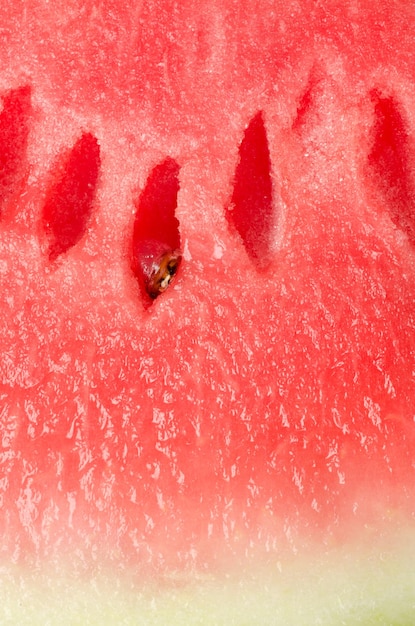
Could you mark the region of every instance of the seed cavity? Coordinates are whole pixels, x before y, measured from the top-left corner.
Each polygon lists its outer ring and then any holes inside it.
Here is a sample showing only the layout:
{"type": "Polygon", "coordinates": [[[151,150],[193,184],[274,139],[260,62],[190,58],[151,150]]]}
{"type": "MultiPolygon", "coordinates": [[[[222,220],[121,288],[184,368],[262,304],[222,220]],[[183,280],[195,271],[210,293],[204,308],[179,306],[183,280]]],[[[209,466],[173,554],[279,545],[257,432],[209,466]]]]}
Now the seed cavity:
{"type": "Polygon", "coordinates": [[[324,89],[324,81],[325,77],[322,71],[318,66],[314,66],[309,75],[307,85],[300,99],[292,126],[293,130],[297,132],[301,135],[309,122],[313,123],[313,120],[318,113],[318,101],[322,94],[324,89]]]}
{"type": "Polygon", "coordinates": [[[267,137],[262,112],[260,111],[253,117],[245,131],[239,150],[239,159],[234,176],[232,196],[226,212],[227,218],[231,228],[237,231],[249,256],[259,267],[268,264],[271,249],[271,233],[274,222],[274,214],[273,191],[271,177],[271,164],[267,137]]]}
{"type": "Polygon", "coordinates": [[[3,108],[0,114],[0,211],[4,210],[6,202],[14,192],[18,191],[20,184],[25,177],[30,118],[32,113],[31,100],[31,89],[28,85],[10,91],[3,96],[3,108]]]}
{"type": "Polygon", "coordinates": [[[147,180],[146,185],[136,203],[137,208],[133,232],[131,267],[142,291],[144,305],[147,309],[158,296],[166,291],[176,275],[182,259],[180,248],[179,222],[176,217],[177,199],[179,188],[179,166],[174,159],[168,157],[159,164],[153,168],[147,180]]]}
{"type": "Polygon", "coordinates": [[[67,155],[57,165],[53,176],[54,180],[48,191],[42,214],[42,224],[49,241],[49,259],[52,261],[62,254],[66,252],[82,239],[86,231],[94,206],[96,187],[99,175],[101,162],[99,145],[97,140],[91,133],[83,133],[67,155]]]}
{"type": "Polygon", "coordinates": [[[414,166],[408,125],[404,117],[403,110],[396,98],[390,95],[383,95],[375,89],[371,94],[374,110],[374,119],[372,128],[371,147],[368,157],[369,169],[375,184],[385,200],[392,220],[397,227],[406,233],[410,242],[415,246],[415,194],[413,170],[414,166]]]}

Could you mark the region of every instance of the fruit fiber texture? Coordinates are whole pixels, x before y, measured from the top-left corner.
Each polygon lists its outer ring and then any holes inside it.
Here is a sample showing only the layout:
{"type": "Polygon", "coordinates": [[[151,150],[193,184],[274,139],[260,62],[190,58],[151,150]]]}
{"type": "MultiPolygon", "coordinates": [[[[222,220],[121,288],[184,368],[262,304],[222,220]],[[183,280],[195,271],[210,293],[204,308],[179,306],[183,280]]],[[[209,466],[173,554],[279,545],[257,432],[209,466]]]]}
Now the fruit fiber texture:
{"type": "Polygon", "coordinates": [[[68,563],[82,572],[106,565],[141,576],[168,576],[170,572],[206,572],[240,563],[276,563],[282,553],[296,555],[312,544],[325,551],[363,533],[367,542],[393,529],[410,528],[415,508],[414,428],[415,256],[414,134],[415,8],[408,2],[258,2],[88,1],[53,2],[29,0],[1,3],[0,88],[4,103],[0,117],[0,303],[1,561],[21,566],[68,563]],[[149,303],[135,253],[147,239],[184,251],[178,274],[167,291],[149,303]]]}

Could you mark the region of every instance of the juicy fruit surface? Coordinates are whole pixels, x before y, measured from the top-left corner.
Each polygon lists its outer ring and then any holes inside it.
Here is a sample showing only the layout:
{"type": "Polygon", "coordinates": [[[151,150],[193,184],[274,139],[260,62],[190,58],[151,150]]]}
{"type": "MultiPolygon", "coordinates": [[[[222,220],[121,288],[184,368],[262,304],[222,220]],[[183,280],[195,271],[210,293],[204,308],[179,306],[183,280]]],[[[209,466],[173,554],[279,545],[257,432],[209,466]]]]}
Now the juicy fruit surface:
{"type": "Polygon", "coordinates": [[[0,9],[4,32],[0,84],[4,94],[0,130],[2,147],[0,272],[2,279],[0,334],[1,429],[2,437],[1,521],[3,558],[21,563],[67,556],[82,568],[96,561],[132,565],[147,573],[194,568],[202,570],[244,557],[272,558],[285,547],[297,552],[305,542],[321,541],[328,548],[364,525],[376,536],[382,527],[406,525],[414,511],[414,303],[415,290],[413,237],[414,9],[406,3],[379,2],[374,5],[256,2],[241,9],[240,3],[105,3],[4,3],[0,9]],[[172,229],[178,228],[184,257],[174,285],[147,308],[130,264],[136,211],[151,176],[167,157],[179,164],[179,190],[172,229]],[[245,193],[254,199],[257,179],[273,200],[264,202],[259,216],[254,202],[229,206],[245,193]],[[258,175],[255,132],[265,155],[258,175]],[[237,223],[256,224],[246,237],[237,223]],[[238,223],[228,215],[236,210],[243,214],[238,223]]]}

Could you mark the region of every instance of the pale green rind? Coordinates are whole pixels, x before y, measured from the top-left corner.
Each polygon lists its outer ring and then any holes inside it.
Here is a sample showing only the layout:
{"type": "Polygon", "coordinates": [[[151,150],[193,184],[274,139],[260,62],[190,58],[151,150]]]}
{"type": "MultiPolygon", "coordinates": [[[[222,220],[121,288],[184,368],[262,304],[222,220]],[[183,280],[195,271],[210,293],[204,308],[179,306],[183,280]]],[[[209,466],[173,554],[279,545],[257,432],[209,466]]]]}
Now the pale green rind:
{"type": "Polygon", "coordinates": [[[125,576],[122,579],[108,572],[85,581],[76,581],[69,575],[29,574],[13,568],[2,569],[0,596],[0,621],[1,625],[38,626],[85,626],[89,625],[146,626],[192,625],[215,626],[356,626],[411,626],[415,623],[415,539],[412,533],[400,541],[400,547],[383,544],[370,549],[358,547],[338,549],[305,558],[295,557],[247,573],[200,579],[185,582],[181,576],[173,576],[161,586],[144,585],[140,588],[125,576]]]}

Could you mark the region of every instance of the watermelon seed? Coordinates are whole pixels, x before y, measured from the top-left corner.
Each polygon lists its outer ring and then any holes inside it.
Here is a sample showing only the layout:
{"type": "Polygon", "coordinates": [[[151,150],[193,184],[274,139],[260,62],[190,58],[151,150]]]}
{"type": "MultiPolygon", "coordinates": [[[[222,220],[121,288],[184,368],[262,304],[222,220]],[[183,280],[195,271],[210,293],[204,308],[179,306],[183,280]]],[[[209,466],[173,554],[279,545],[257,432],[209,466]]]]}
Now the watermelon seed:
{"type": "Polygon", "coordinates": [[[182,259],[182,255],[179,249],[171,250],[167,245],[158,241],[151,240],[147,241],[143,241],[137,249],[138,258],[144,281],[147,294],[153,300],[166,290],[174,278],[177,272],[182,259]]]}

